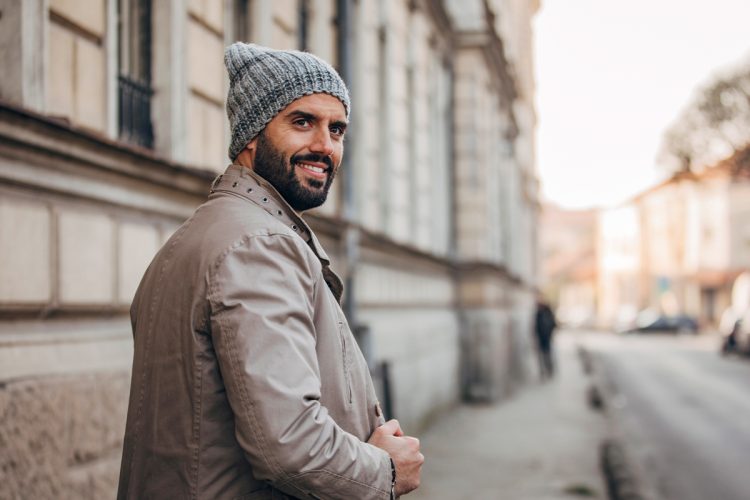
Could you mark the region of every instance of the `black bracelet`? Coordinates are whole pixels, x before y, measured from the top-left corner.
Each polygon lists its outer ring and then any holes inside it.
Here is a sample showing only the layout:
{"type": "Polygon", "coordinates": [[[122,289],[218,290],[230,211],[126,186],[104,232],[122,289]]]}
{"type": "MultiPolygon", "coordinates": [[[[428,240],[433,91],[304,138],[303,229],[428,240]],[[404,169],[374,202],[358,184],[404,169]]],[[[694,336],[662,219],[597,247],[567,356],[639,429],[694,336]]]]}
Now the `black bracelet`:
{"type": "Polygon", "coordinates": [[[395,492],[396,478],[396,470],[395,465],[392,459],[390,459],[392,475],[392,482],[391,486],[390,499],[392,500],[396,500],[395,492]]]}

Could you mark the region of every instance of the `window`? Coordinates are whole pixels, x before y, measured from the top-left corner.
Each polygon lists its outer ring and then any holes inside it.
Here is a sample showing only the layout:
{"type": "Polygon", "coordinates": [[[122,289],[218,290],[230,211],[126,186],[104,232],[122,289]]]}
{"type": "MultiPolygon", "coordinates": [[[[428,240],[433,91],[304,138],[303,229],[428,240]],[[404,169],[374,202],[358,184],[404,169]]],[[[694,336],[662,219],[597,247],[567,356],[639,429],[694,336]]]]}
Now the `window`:
{"type": "Polygon", "coordinates": [[[153,129],[151,121],[151,100],[153,93],[151,86],[151,0],[118,0],[119,73],[118,77],[119,109],[119,135],[121,139],[130,143],[149,148],[153,147],[153,129]]]}
{"type": "Polygon", "coordinates": [[[309,0],[298,0],[298,48],[302,51],[307,51],[309,47],[309,25],[310,15],[309,0]]]}
{"type": "Polygon", "coordinates": [[[251,4],[251,0],[236,0],[235,4],[234,23],[234,39],[237,41],[249,42],[251,39],[250,20],[251,4]]]}

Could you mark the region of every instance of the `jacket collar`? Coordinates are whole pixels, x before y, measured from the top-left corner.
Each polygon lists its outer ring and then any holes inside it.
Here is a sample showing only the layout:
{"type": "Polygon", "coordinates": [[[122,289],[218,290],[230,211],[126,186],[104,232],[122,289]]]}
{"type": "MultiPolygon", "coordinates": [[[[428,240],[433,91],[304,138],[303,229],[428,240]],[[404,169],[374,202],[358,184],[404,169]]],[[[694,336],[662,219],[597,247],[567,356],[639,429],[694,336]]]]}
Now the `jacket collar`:
{"type": "Polygon", "coordinates": [[[250,169],[240,165],[232,164],[212,182],[211,193],[218,192],[229,192],[240,196],[254,203],[282,222],[303,238],[322,262],[326,265],[330,264],[330,260],[313,232],[300,216],[286,201],[270,183],[250,169]]]}

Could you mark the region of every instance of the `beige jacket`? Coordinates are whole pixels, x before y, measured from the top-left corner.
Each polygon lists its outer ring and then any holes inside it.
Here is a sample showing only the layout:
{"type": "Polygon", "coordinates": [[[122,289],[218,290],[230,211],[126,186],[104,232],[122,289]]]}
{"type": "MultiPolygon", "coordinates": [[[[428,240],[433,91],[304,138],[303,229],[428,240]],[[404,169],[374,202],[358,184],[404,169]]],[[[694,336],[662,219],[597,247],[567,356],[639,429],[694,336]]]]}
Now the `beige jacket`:
{"type": "Polygon", "coordinates": [[[331,288],[340,294],[341,282],[327,269],[329,260],[313,233],[268,183],[245,168],[233,165],[216,180],[208,199],[159,251],[145,274],[131,307],[135,349],[132,380],[118,495],[119,499],[268,499],[272,498],[389,499],[391,486],[391,465],[388,453],[365,442],[376,427],[384,423],[366,364],[331,288]]]}

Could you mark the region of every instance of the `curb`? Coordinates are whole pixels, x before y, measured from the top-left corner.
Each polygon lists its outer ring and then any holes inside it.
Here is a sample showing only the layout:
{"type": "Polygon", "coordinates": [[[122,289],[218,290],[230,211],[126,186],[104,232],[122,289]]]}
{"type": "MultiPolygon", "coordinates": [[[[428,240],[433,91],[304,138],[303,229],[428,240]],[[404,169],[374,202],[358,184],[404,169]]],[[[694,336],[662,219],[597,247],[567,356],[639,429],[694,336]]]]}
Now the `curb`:
{"type": "MultiPolygon", "coordinates": [[[[644,495],[634,470],[627,457],[626,448],[621,439],[617,438],[618,433],[612,427],[608,437],[599,446],[599,462],[610,500],[651,500],[650,497],[644,495]]],[[[604,389],[606,385],[602,381],[595,356],[583,345],[578,345],[578,353],[584,372],[592,378],[587,395],[588,403],[594,411],[601,411],[606,414],[610,422],[614,423],[615,416],[610,412],[609,395],[604,389]]]]}
{"type": "Polygon", "coordinates": [[[604,441],[600,447],[600,463],[607,487],[609,498],[612,500],[647,500],[640,492],[640,488],[637,480],[634,475],[626,457],[623,445],[617,440],[611,438],[604,441]]]}

